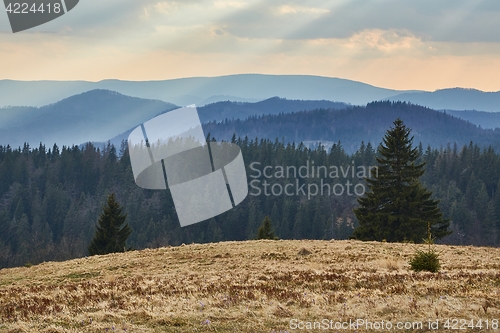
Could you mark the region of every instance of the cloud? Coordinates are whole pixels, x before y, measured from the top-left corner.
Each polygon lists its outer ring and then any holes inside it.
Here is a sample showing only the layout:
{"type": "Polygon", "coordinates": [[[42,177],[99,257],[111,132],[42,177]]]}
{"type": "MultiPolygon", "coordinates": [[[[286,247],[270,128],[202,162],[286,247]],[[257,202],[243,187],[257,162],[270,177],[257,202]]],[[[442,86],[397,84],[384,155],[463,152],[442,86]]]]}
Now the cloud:
{"type": "Polygon", "coordinates": [[[360,48],[364,49],[366,48],[373,49],[384,52],[397,52],[401,50],[408,50],[418,48],[421,44],[421,40],[409,33],[391,30],[390,31],[377,29],[369,30],[367,29],[355,34],[348,39],[344,45],[349,48],[360,48]]]}
{"type": "Polygon", "coordinates": [[[304,6],[304,2],[298,1],[277,1],[262,3],[249,7],[245,12],[237,12],[223,21],[234,34],[240,37],[261,38],[313,39],[324,38],[347,38],[362,31],[375,29],[386,30],[405,30],[425,40],[434,41],[473,42],[500,42],[500,20],[496,19],[500,14],[500,1],[444,0],[440,1],[428,0],[413,1],[389,0],[382,1],[352,0],[331,2],[321,1],[307,1],[312,6],[304,6]],[[283,33],[290,25],[301,27],[291,34],[283,33]],[[314,20],[308,20],[308,15],[315,15],[314,20]],[[298,17],[290,14],[302,14],[298,17]]]}
{"type": "Polygon", "coordinates": [[[295,5],[282,5],[280,6],[272,9],[275,14],[277,15],[298,14],[324,14],[329,13],[329,10],[324,8],[311,7],[307,7],[295,5]]]}
{"type": "MultiPolygon", "coordinates": [[[[499,63],[496,59],[500,53],[500,1],[488,0],[424,0],[414,1],[392,0],[194,0],[173,1],[165,0],[84,0],[69,13],[47,24],[23,33],[10,35],[6,17],[0,20],[0,30],[7,32],[0,34],[0,78],[44,79],[87,79],[96,80],[106,78],[151,79],[250,72],[312,74],[344,77],[397,88],[396,82],[408,88],[414,81],[420,85],[412,88],[424,88],[424,76],[441,74],[458,81],[453,87],[471,77],[478,88],[500,87],[493,77],[500,75],[499,63]],[[488,61],[492,65],[487,70],[482,61],[488,61]],[[482,76],[486,78],[483,84],[478,78],[482,76]],[[471,73],[470,68],[474,68],[479,74],[471,73]],[[403,78],[397,73],[405,73],[403,78]]],[[[434,90],[449,81],[432,79],[427,84],[434,90]]]]}
{"type": "Polygon", "coordinates": [[[219,0],[214,2],[214,7],[218,9],[225,9],[230,8],[230,9],[234,8],[239,9],[245,8],[248,4],[247,2],[239,1],[229,1],[219,0]]]}
{"type": "MultiPolygon", "coordinates": [[[[390,0],[348,0],[329,1],[311,0],[307,1],[291,0],[255,1],[227,0],[207,1],[203,0],[165,1],[153,0],[109,0],[105,2],[94,0],[87,0],[79,3],[76,10],[61,18],[39,28],[40,31],[59,31],[62,25],[70,27],[75,35],[89,36],[105,38],[120,33],[148,32],[154,30],[159,26],[183,26],[195,24],[226,26],[226,32],[242,38],[287,39],[309,39],[349,38],[366,30],[399,31],[407,31],[424,41],[443,42],[500,42],[500,19],[500,1],[488,0],[426,0],[412,1],[390,0]]],[[[0,28],[6,28],[5,21],[0,28]]]]}

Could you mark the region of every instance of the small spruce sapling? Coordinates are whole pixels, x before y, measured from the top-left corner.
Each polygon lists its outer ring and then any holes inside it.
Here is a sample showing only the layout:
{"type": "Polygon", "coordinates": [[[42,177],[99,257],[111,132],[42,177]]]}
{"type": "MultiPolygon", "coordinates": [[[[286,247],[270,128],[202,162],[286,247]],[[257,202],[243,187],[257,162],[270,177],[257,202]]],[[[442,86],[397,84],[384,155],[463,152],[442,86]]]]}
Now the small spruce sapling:
{"type": "Polygon", "coordinates": [[[434,273],[438,272],[441,268],[439,254],[432,245],[434,244],[434,239],[431,234],[431,227],[429,222],[428,224],[427,239],[423,239],[424,243],[428,245],[428,251],[417,250],[412,258],[409,263],[412,270],[419,272],[420,271],[428,271],[434,273]]]}
{"type": "Polygon", "coordinates": [[[268,239],[277,240],[279,239],[275,234],[272,228],[271,221],[271,219],[267,216],[266,216],[263,221],[257,232],[257,239],[268,239]]]}

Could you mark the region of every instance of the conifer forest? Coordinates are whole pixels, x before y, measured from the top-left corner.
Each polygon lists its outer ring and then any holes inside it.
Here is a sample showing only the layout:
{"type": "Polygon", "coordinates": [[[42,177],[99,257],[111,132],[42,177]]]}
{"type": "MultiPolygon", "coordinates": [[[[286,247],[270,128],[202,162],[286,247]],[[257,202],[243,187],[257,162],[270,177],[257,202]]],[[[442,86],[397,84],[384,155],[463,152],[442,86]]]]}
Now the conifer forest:
{"type": "MultiPolygon", "coordinates": [[[[329,148],[319,145],[313,148],[284,141],[233,136],[232,141],[241,147],[249,181],[249,196],[234,209],[207,221],[183,228],[179,224],[172,199],[168,191],[144,190],[134,184],[126,142],[117,148],[110,144],[101,149],[90,143],[80,146],[64,147],[39,145],[34,147],[25,144],[22,148],[0,147],[0,268],[87,256],[89,245],[93,237],[97,221],[108,196],[113,193],[127,215],[127,222],[132,231],[127,244],[134,249],[150,248],[196,242],[202,243],[229,240],[255,239],[259,227],[266,216],[270,217],[274,233],[281,239],[349,239],[358,223],[353,211],[358,205],[355,188],[360,195],[367,169],[376,164],[378,142],[370,143],[361,142],[356,152],[347,154],[340,141],[329,148]],[[288,184],[288,195],[274,195],[288,184]]],[[[450,234],[438,241],[445,244],[496,246],[500,245],[500,156],[491,148],[480,147],[472,142],[465,146],[450,145],[438,149],[415,143],[418,154],[417,163],[426,163],[420,181],[433,195],[449,224],[450,234]]]]}

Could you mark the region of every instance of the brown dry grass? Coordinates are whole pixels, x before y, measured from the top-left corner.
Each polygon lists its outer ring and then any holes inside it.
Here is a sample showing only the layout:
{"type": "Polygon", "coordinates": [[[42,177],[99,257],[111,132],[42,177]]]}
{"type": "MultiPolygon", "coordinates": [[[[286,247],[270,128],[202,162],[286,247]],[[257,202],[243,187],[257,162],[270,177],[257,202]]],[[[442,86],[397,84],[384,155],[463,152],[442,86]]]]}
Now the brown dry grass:
{"type": "Polygon", "coordinates": [[[281,332],[290,331],[290,320],[318,321],[324,318],[336,321],[363,318],[374,321],[422,321],[451,318],[470,319],[500,319],[500,249],[472,247],[436,246],[442,253],[442,269],[440,273],[415,273],[409,270],[408,260],[419,245],[348,241],[249,241],[209,244],[197,244],[92,257],[57,263],[51,262],[29,267],[0,270],[0,332],[281,332]]]}

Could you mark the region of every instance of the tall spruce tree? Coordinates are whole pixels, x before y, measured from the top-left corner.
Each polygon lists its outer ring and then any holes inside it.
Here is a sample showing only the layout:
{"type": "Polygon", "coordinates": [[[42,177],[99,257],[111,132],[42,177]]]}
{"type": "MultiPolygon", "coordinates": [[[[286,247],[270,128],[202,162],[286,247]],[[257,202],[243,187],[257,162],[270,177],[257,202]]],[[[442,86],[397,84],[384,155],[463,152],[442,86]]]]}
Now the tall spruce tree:
{"type": "Polygon", "coordinates": [[[126,249],[126,241],[131,233],[131,229],[128,224],[128,223],[124,225],[127,215],[128,214],[122,214],[123,207],[116,201],[114,193],[108,196],[107,203],[103,208],[103,211],[99,218],[98,223],[96,226],[94,238],[88,247],[89,255],[100,255],[118,252],[124,252],[126,249]]]}
{"type": "Polygon", "coordinates": [[[401,119],[395,119],[393,128],[387,131],[382,143],[377,150],[379,155],[376,159],[378,166],[378,176],[366,180],[369,190],[364,197],[358,199],[359,207],[353,210],[360,224],[354,231],[353,238],[361,240],[373,240],[380,241],[385,240],[390,242],[411,241],[421,244],[427,233],[427,226],[430,222],[432,237],[439,239],[449,234],[449,220],[443,218],[443,214],[438,207],[438,201],[431,199],[432,193],[423,187],[419,180],[424,173],[425,163],[417,163],[416,161],[419,156],[418,148],[412,148],[413,137],[410,136],[411,129],[407,128],[401,119]]]}

